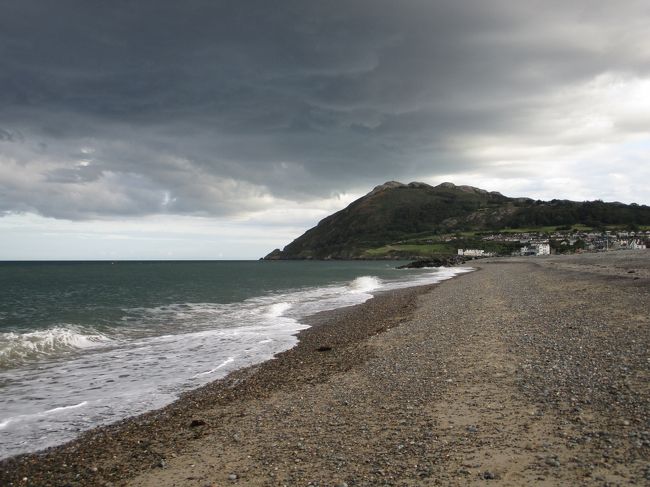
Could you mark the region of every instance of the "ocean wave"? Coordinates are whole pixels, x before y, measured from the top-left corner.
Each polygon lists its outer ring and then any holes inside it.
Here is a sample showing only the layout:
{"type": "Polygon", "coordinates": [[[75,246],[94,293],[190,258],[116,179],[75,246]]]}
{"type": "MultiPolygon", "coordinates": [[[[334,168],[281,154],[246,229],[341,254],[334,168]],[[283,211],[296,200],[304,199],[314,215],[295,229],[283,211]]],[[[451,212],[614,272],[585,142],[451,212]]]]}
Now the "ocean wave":
{"type": "Polygon", "coordinates": [[[193,376],[193,378],[201,377],[202,376],[209,375],[213,373],[235,361],[235,358],[231,356],[232,357],[229,357],[224,361],[220,364],[213,368],[207,371],[198,373],[193,376]]]}
{"type": "Polygon", "coordinates": [[[278,302],[270,305],[266,314],[268,317],[273,318],[281,317],[287,310],[291,308],[291,304],[287,302],[278,302]]]}
{"type": "Polygon", "coordinates": [[[380,279],[376,277],[372,276],[362,276],[353,280],[349,285],[349,287],[353,293],[367,293],[377,289],[381,287],[382,283],[380,279]]]}
{"type": "Polygon", "coordinates": [[[88,403],[88,401],[82,401],[81,403],[75,404],[74,405],[57,407],[47,410],[40,414],[46,415],[44,414],[50,414],[68,410],[75,409],[86,406],[88,403]]]}
{"type": "Polygon", "coordinates": [[[1,421],[0,422],[0,430],[5,429],[9,424],[14,422],[28,420],[32,418],[37,418],[62,412],[80,408],[86,406],[88,403],[88,401],[84,401],[75,405],[57,407],[41,412],[30,414],[19,415],[14,417],[10,417],[1,421]]]}
{"type": "Polygon", "coordinates": [[[6,332],[0,333],[0,368],[11,367],[43,358],[59,355],[68,352],[96,347],[112,342],[107,336],[92,329],[87,329],[77,326],[70,325],[68,326],[57,326],[42,330],[23,332],[6,332]]]}

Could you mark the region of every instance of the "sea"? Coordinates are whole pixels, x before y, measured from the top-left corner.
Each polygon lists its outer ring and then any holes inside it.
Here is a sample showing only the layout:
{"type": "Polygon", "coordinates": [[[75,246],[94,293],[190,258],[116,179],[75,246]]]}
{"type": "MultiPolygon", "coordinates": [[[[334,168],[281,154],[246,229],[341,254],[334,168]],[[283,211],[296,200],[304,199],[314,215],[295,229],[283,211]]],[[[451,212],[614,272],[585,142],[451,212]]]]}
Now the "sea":
{"type": "Polygon", "coordinates": [[[103,262],[0,262],[0,459],[67,442],[86,430],[164,406],[178,398],[181,393],[225,376],[231,371],[270,359],[297,344],[297,332],[306,328],[305,317],[318,312],[362,303],[378,292],[439,282],[472,269],[464,268],[396,269],[396,261],[153,261],[103,262]]]}

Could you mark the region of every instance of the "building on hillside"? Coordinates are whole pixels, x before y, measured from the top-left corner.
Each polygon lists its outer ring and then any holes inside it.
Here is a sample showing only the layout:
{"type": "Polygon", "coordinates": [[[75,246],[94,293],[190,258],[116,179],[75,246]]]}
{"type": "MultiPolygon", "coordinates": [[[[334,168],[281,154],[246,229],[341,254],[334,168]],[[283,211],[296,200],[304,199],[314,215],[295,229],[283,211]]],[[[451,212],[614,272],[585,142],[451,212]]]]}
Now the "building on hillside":
{"type": "Polygon", "coordinates": [[[536,243],[529,246],[525,246],[521,247],[520,251],[520,255],[525,256],[548,255],[550,255],[550,243],[536,243]]]}
{"type": "Polygon", "coordinates": [[[496,255],[495,253],[487,252],[482,249],[458,249],[457,253],[459,256],[474,257],[492,257],[496,255]]]}
{"type": "Polygon", "coordinates": [[[482,249],[458,249],[458,255],[461,256],[478,257],[482,257],[485,255],[485,251],[482,249]]]}
{"type": "Polygon", "coordinates": [[[535,250],[533,248],[526,245],[526,246],[521,247],[519,253],[522,256],[527,256],[536,255],[535,252],[535,250]]]}

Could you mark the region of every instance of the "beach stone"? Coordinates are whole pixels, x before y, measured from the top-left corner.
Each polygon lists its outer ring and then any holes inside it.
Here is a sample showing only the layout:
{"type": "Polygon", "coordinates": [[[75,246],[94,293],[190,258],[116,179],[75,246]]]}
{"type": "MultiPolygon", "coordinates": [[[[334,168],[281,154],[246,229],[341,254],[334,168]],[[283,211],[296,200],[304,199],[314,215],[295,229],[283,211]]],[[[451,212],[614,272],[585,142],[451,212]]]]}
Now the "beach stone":
{"type": "Polygon", "coordinates": [[[646,480],[650,480],[650,465],[648,466],[647,466],[644,472],[644,477],[646,480]]]}
{"type": "Polygon", "coordinates": [[[489,471],[484,471],[482,477],[486,480],[491,480],[496,478],[495,474],[493,472],[489,471]]]}
{"type": "Polygon", "coordinates": [[[545,461],[546,464],[553,467],[560,467],[560,463],[558,459],[552,457],[548,457],[545,461]]]}
{"type": "Polygon", "coordinates": [[[239,478],[238,477],[236,474],[233,473],[228,475],[228,479],[231,481],[235,481],[239,478]]]}
{"type": "Polygon", "coordinates": [[[206,425],[206,423],[204,420],[200,419],[194,419],[190,422],[189,426],[192,427],[192,428],[206,425]]]}

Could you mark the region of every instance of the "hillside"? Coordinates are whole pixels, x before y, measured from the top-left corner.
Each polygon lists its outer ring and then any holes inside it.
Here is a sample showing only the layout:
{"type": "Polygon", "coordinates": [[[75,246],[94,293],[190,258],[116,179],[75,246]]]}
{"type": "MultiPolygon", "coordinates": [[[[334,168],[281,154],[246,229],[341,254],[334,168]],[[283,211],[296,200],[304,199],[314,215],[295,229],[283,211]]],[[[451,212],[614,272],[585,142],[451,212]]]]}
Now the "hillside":
{"type": "MultiPolygon", "coordinates": [[[[379,186],[344,209],[327,217],[281,250],[275,249],[264,259],[344,259],[380,257],[376,250],[392,243],[409,241],[421,237],[463,232],[476,232],[508,228],[579,225],[597,228],[609,225],[650,226],[650,207],[633,204],[555,200],[547,202],[525,198],[509,198],[497,192],[490,192],[469,186],[457,186],[451,183],[444,183],[434,187],[424,183],[415,182],[407,184],[391,181],[379,186]]],[[[412,255],[419,254],[415,248],[412,255]]]]}

